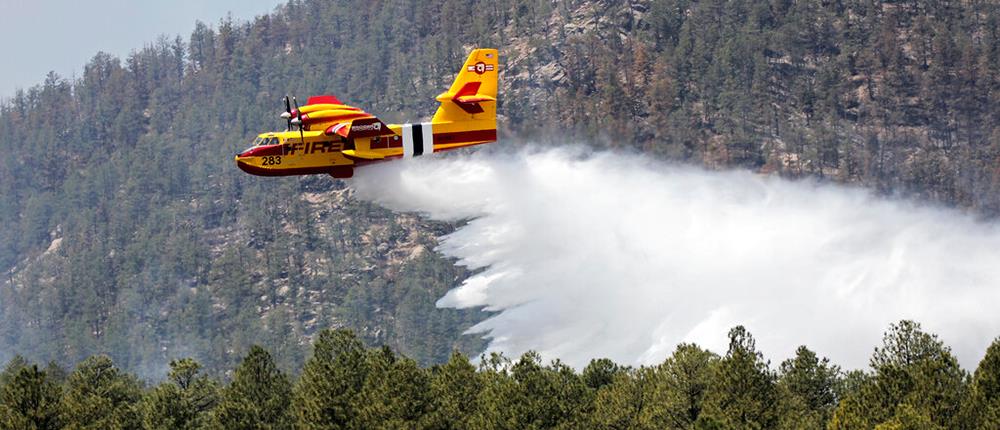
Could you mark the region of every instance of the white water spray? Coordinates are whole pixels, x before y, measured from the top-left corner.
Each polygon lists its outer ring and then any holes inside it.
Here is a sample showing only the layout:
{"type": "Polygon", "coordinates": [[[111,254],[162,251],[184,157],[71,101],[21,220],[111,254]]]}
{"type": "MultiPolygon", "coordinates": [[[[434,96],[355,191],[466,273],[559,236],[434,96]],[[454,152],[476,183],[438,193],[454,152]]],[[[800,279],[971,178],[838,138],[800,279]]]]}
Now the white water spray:
{"type": "Polygon", "coordinates": [[[762,352],[775,362],[792,356],[796,347],[803,344],[847,368],[863,368],[888,325],[902,319],[914,319],[951,346],[965,368],[975,368],[991,340],[1000,333],[1000,229],[956,212],[877,198],[862,190],[761,176],[746,172],[712,172],[612,153],[585,154],[578,150],[548,149],[501,155],[485,152],[448,158],[428,157],[360,169],[354,182],[358,196],[400,211],[418,211],[438,220],[471,220],[441,241],[440,252],[479,272],[439,300],[439,307],[482,307],[500,312],[470,329],[491,336],[489,350],[516,356],[532,348],[548,359],[559,358],[579,368],[593,358],[607,357],[624,364],[652,364],[664,360],[680,342],[692,342],[724,354],[728,329],[741,323],[753,333],[762,352]]]}

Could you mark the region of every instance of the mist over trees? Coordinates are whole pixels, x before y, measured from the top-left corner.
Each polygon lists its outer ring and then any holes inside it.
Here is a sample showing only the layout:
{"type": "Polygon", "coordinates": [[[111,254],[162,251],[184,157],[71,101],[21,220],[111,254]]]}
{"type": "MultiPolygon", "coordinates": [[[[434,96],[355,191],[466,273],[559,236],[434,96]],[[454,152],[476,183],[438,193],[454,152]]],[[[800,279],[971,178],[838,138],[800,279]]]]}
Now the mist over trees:
{"type": "MultiPolygon", "coordinates": [[[[585,142],[716,167],[737,166],[780,175],[822,177],[958,207],[992,218],[1000,211],[1000,9],[994,2],[885,1],[549,1],[525,0],[431,2],[420,8],[403,2],[293,0],[271,14],[246,22],[199,23],[187,37],[162,37],[122,59],[98,52],[74,81],[50,73],[41,83],[0,103],[0,248],[0,360],[20,354],[31,361],[78,369],[63,382],[46,369],[22,376],[42,406],[53,404],[53,385],[72,393],[81,415],[89,408],[88,384],[111,384],[120,404],[146,404],[141,413],[127,408],[112,417],[57,417],[139,423],[180,408],[183,423],[255,421],[272,399],[240,399],[239,388],[220,389],[214,378],[243,366],[252,355],[269,380],[239,380],[293,393],[294,416],[267,416],[281,422],[319,422],[427,416],[438,422],[484,423],[530,416],[540,424],[585,419],[560,415],[577,406],[594,409],[585,422],[609,427],[646,422],[697,425],[777,426],[797,422],[868,426],[875,422],[949,424],[973,413],[959,409],[930,410],[907,384],[888,400],[905,406],[868,411],[871,397],[888,395],[875,375],[846,375],[832,393],[823,387],[836,371],[804,350],[786,371],[800,377],[792,381],[767,369],[749,337],[738,334],[725,358],[685,345],[657,371],[597,362],[580,374],[527,357],[516,363],[489,357],[475,373],[452,349],[475,357],[485,343],[462,332],[484,316],[476,310],[435,309],[434,301],[468,274],[432,251],[437,237],[451,228],[354,200],[342,182],[323,177],[260,180],[233,169],[231,157],[261,131],[280,128],[280,97],[332,93],[389,121],[427,118],[471,45],[501,48],[501,131],[505,142],[585,142]],[[333,390],[308,375],[332,369],[309,367],[309,347],[348,341],[323,338],[327,328],[353,328],[350,357],[331,352],[330,360],[362,361],[395,379],[336,388],[342,405],[308,404],[299,392],[333,390]],[[573,407],[526,401],[517,414],[503,407],[473,410],[447,393],[458,389],[503,404],[524,385],[557,392],[573,407]],[[398,393],[400,379],[435,392],[433,405],[367,402],[364,412],[351,407],[366,390],[398,393]],[[718,367],[753,382],[752,394],[710,388],[718,367]],[[653,412],[637,407],[653,387],[670,387],[655,399],[670,406],[653,412]],[[132,374],[170,384],[155,402],[132,374]],[[88,380],[97,369],[111,369],[103,353],[122,369],[110,380],[88,380]],[[418,365],[440,365],[458,375],[442,381],[418,365]],[[385,351],[375,359],[362,345],[388,345],[414,362],[385,351]],[[786,397],[781,412],[765,405],[786,397]]],[[[939,357],[934,375],[889,360],[876,366],[891,381],[950,387],[941,399],[971,398],[992,406],[991,373],[975,374],[983,389],[962,382],[957,365],[939,357]]]]}
{"type": "Polygon", "coordinates": [[[773,367],[756,348],[753,336],[741,325],[729,331],[730,348],[721,356],[691,344],[682,344],[661,364],[633,368],[597,358],[579,372],[555,360],[545,364],[536,352],[528,352],[516,360],[494,354],[474,363],[456,350],[445,363],[424,367],[388,348],[367,348],[348,330],[325,330],[319,334],[302,372],[296,376],[281,371],[267,350],[254,345],[224,380],[206,377],[193,359],[172,361],[167,380],[144,387],[104,356],[90,357],[67,374],[53,364],[44,369],[17,356],[0,373],[0,429],[110,428],[179,429],[225,428],[371,428],[454,429],[474,428],[713,429],[996,428],[1000,423],[1000,392],[997,388],[1000,339],[995,340],[972,376],[958,366],[948,347],[911,320],[890,326],[867,371],[845,372],[802,345],[795,356],[773,367]]]}

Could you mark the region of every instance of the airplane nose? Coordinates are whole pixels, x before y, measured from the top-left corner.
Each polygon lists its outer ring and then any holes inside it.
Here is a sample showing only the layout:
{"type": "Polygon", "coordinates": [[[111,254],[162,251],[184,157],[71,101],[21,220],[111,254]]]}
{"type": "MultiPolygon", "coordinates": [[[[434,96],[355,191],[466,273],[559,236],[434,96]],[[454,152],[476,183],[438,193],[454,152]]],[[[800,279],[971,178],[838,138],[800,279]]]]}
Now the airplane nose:
{"type": "Polygon", "coordinates": [[[241,157],[241,154],[237,154],[235,158],[234,158],[238,168],[242,171],[253,174],[257,174],[253,171],[253,167],[248,163],[244,161],[244,157],[241,157]]]}

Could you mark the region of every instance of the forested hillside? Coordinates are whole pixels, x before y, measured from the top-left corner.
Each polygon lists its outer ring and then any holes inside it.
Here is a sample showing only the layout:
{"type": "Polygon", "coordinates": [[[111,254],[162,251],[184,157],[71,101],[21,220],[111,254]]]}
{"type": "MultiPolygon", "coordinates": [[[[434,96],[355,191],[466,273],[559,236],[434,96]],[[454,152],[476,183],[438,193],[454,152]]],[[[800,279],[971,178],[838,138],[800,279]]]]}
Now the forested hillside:
{"type": "Polygon", "coordinates": [[[721,356],[693,344],[681,344],[661,364],[633,368],[598,358],[578,372],[557,360],[546,364],[532,351],[513,361],[499,354],[484,358],[476,368],[465,355],[454,353],[447,362],[426,369],[388,348],[367,348],[347,330],[323,331],[315,338],[314,351],[298,377],[281,371],[269,351],[254,345],[235,368],[228,384],[206,376],[197,362],[190,359],[172,360],[167,380],[147,387],[104,356],[89,357],[68,374],[56,365],[40,367],[17,356],[0,373],[0,429],[112,428],[177,429],[289,428],[524,429],[571,428],[610,429],[994,429],[1000,426],[1000,338],[994,342],[972,375],[961,369],[947,346],[909,320],[891,326],[871,358],[871,372],[846,372],[803,346],[775,370],[756,347],[754,337],[740,325],[729,332],[729,349],[721,356]]]}
{"type": "Polygon", "coordinates": [[[960,207],[991,218],[1000,210],[1000,7],[995,2],[881,1],[631,1],[445,0],[414,7],[408,2],[295,0],[251,22],[200,23],[190,36],[162,38],[121,59],[97,53],[74,81],[54,75],[0,104],[0,220],[0,267],[7,272],[0,287],[0,360],[19,353],[31,360],[71,366],[94,354],[108,353],[117,364],[144,377],[161,378],[170,360],[192,356],[214,375],[233,368],[255,342],[266,346],[284,371],[299,370],[316,335],[325,328],[349,327],[368,345],[389,345],[424,364],[444,362],[453,348],[476,356],[484,343],[461,332],[483,316],[480,312],[435,309],[433,302],[467,274],[432,251],[437,236],[451,229],[354,200],[345,184],[325,177],[273,179],[247,176],[233,167],[232,154],[247,146],[257,132],[280,127],[281,96],[331,93],[391,121],[427,118],[471,46],[501,48],[501,145],[589,143],[716,167],[735,166],[790,176],[813,175],[960,207]]]}

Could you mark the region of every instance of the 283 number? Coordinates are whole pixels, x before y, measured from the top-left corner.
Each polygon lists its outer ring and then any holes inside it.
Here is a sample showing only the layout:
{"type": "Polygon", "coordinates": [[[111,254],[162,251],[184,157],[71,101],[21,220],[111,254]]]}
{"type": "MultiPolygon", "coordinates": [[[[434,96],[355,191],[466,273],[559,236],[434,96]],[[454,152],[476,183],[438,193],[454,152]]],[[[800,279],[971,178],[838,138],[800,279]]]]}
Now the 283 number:
{"type": "Polygon", "coordinates": [[[281,165],[281,157],[279,156],[265,156],[264,158],[263,156],[263,161],[262,165],[265,166],[281,165]]]}

